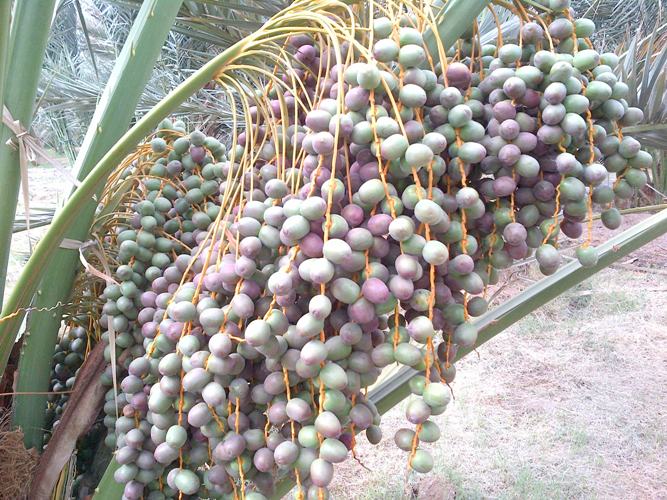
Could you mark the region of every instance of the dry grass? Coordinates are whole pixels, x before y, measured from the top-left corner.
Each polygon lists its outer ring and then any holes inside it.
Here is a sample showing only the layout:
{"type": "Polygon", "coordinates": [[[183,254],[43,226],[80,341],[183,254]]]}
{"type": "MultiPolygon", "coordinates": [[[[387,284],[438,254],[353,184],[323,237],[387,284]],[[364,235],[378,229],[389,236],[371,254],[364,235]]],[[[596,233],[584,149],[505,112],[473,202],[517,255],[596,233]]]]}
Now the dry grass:
{"type": "Polygon", "coordinates": [[[19,500],[26,497],[38,456],[36,450],[26,450],[23,444],[23,431],[10,429],[10,419],[8,414],[4,414],[0,419],[0,479],[0,500],[19,500]]]}

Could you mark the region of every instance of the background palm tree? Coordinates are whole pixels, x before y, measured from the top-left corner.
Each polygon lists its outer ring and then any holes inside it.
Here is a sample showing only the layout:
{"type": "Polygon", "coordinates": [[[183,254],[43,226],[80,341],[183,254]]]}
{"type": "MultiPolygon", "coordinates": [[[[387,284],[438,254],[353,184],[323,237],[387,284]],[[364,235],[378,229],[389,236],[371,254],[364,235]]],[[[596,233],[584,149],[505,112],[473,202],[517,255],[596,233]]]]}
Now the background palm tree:
{"type": "MultiPolygon", "coordinates": [[[[91,118],[142,2],[138,0],[64,0],[58,8],[43,67],[43,75],[39,89],[40,106],[36,117],[35,128],[44,142],[73,163],[78,148],[81,144],[91,118]]],[[[265,21],[290,3],[286,0],[279,0],[238,2],[216,1],[199,2],[190,0],[183,3],[173,27],[156,62],[155,67],[135,110],[136,117],[140,117],[162,100],[168,92],[212,57],[260,27],[265,21]]],[[[175,115],[185,117],[202,127],[210,129],[225,129],[230,115],[227,102],[220,98],[220,90],[204,89],[177,109],[175,115]]]]}

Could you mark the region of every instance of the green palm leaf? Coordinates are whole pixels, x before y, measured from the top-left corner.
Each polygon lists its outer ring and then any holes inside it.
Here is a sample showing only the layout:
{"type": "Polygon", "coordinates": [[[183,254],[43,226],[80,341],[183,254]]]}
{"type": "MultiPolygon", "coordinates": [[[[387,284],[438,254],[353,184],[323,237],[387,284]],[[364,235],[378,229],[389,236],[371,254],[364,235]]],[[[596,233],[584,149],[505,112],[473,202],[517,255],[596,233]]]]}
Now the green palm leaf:
{"type": "MultiPolygon", "coordinates": [[[[11,23],[10,42],[11,61],[8,62],[6,70],[0,68],[0,77],[4,74],[8,75],[4,90],[4,102],[12,115],[26,129],[30,129],[35,105],[35,100],[42,62],[46,48],[52,16],[55,8],[55,0],[45,0],[41,2],[21,2],[17,3],[11,23]]],[[[20,183],[21,172],[18,151],[12,144],[13,135],[7,126],[0,125],[0,174],[3,180],[0,190],[0,253],[0,303],[1,303],[5,285],[5,279],[20,183]]],[[[4,17],[5,22],[10,18],[4,17]]]]}

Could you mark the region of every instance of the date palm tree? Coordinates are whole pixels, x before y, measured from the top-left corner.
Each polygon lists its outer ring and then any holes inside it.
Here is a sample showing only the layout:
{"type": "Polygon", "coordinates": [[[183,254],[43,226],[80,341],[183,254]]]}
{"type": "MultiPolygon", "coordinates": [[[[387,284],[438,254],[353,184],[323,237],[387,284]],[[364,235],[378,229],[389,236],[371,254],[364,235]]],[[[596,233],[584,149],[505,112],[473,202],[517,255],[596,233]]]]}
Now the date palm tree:
{"type": "MultiPolygon", "coordinates": [[[[24,430],[26,446],[41,449],[46,401],[51,367],[51,359],[63,315],[62,305],[69,302],[80,263],[78,251],[61,247],[63,241],[82,242],[88,240],[97,205],[96,201],[110,175],[123,158],[169,114],[186,116],[199,126],[213,128],[222,136],[232,126],[230,102],[207,83],[231,60],[260,41],[265,23],[292,23],[297,32],[302,20],[287,0],[63,0],[26,0],[19,2],[0,0],[0,99],[26,130],[37,130],[53,148],[71,160],[78,185],[59,209],[4,305],[0,322],[0,367],[6,368],[16,341],[22,350],[14,350],[13,364],[18,363],[17,395],[14,400],[13,424],[24,430]],[[52,25],[59,29],[48,37],[52,25]],[[22,329],[27,310],[31,311],[22,329]]],[[[667,212],[661,212],[602,245],[598,265],[583,270],[575,261],[478,319],[481,344],[577,283],[667,231],[667,212]]],[[[4,125],[0,145],[0,204],[0,292],[4,281],[20,181],[20,154],[6,142],[19,139],[4,125]]],[[[655,148],[667,147],[667,141],[659,134],[664,118],[661,96],[645,97],[650,82],[665,86],[663,51],[654,59],[652,42],[642,68],[629,70],[625,76],[643,82],[636,86],[638,103],[650,104],[654,128],[633,131],[655,140],[655,148]]],[[[656,4],[647,0],[630,2],[576,1],[577,8],[591,10],[605,26],[600,43],[617,44],[628,21],[611,25],[606,19],[618,20],[617,5],[631,5],[635,16],[656,16],[656,4]]],[[[449,0],[438,31],[445,45],[452,43],[473,24],[487,4],[487,0],[449,0]]],[[[383,413],[408,395],[407,382],[415,373],[406,368],[376,387],[371,397],[383,413]]],[[[74,435],[59,455],[40,465],[40,479],[57,477],[76,440],[74,435]]],[[[119,488],[112,481],[113,461],[101,482],[99,498],[120,499],[119,488]]],[[[483,36],[494,38],[496,27],[487,16],[478,18],[483,36]]],[[[501,31],[511,32],[519,27],[506,18],[501,31]]],[[[286,481],[278,490],[285,491],[291,486],[286,481]]]]}

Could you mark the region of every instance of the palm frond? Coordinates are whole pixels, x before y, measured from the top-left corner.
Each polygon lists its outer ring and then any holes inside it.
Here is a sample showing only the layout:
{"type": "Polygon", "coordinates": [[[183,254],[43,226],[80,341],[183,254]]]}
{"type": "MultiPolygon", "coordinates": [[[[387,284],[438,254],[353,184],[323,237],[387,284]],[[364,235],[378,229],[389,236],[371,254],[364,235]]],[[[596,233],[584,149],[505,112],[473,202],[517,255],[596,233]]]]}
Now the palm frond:
{"type": "MultiPolygon", "coordinates": [[[[198,41],[216,46],[221,50],[231,45],[250,33],[260,28],[268,18],[272,17],[290,4],[289,0],[249,0],[245,2],[222,0],[193,0],[184,2],[175,25],[175,31],[186,35],[198,41]]],[[[131,12],[137,10],[141,4],[141,0],[111,0],[108,2],[121,9],[125,9],[131,12]]]]}
{"type": "MultiPolygon", "coordinates": [[[[75,151],[82,142],[87,127],[123,42],[126,38],[131,24],[142,2],[138,0],[70,0],[63,3],[57,18],[65,34],[51,39],[40,88],[41,107],[36,118],[35,128],[46,144],[71,159],[75,158],[75,151]],[[77,10],[75,4],[80,5],[81,15],[77,24],[77,10]]],[[[243,3],[235,0],[194,0],[184,2],[173,30],[169,36],[154,72],[136,109],[136,117],[140,118],[166,96],[169,90],[174,88],[216,54],[258,29],[265,21],[290,3],[286,0],[249,0],[243,3]]],[[[175,113],[179,118],[217,128],[221,132],[230,127],[232,111],[221,89],[203,89],[177,109],[175,113]]]]}
{"type": "Polygon", "coordinates": [[[572,0],[571,4],[577,15],[592,19],[595,23],[597,28],[594,40],[599,48],[614,51],[627,36],[637,33],[644,37],[649,34],[656,21],[661,19],[664,7],[660,0],[572,0]]]}
{"type": "Polygon", "coordinates": [[[640,30],[633,36],[627,36],[621,44],[621,62],[617,70],[617,76],[628,85],[627,104],[642,109],[644,113],[644,120],[641,124],[623,128],[623,133],[632,136],[641,141],[645,148],[649,148],[654,158],[651,174],[652,189],[662,196],[667,190],[667,169],[665,168],[663,151],[667,149],[667,101],[664,94],[667,89],[667,23],[658,18],[648,36],[640,30]]]}
{"type": "Polygon", "coordinates": [[[512,15],[512,12],[507,9],[496,6],[493,6],[494,10],[500,24],[498,25],[494,16],[489,10],[483,10],[478,19],[478,26],[481,44],[495,44],[500,30],[502,37],[512,38],[516,36],[520,27],[520,23],[517,17],[512,15]]]}
{"type": "MultiPolygon", "coordinates": [[[[42,227],[50,224],[55,214],[55,207],[32,207],[31,205],[29,214],[30,218],[30,227],[33,228],[42,227]]],[[[16,213],[13,229],[13,233],[19,233],[27,230],[26,217],[26,213],[16,213]]]]}
{"type": "Polygon", "coordinates": [[[640,108],[644,111],[644,123],[640,125],[631,127],[625,127],[623,131],[636,137],[643,142],[645,146],[660,149],[667,149],[667,101],[665,97],[665,91],[667,87],[667,36],[665,24],[656,24],[651,36],[643,38],[637,33],[627,41],[627,50],[623,55],[616,74],[628,85],[629,91],[627,99],[628,105],[640,108]]]}
{"type": "Polygon", "coordinates": [[[95,58],[95,53],[92,44],[86,21],[80,1],[81,0],[73,0],[74,5],[81,25],[81,28],[85,38],[87,47],[90,55],[92,65],[97,77],[99,78],[99,75],[95,58]]]}

